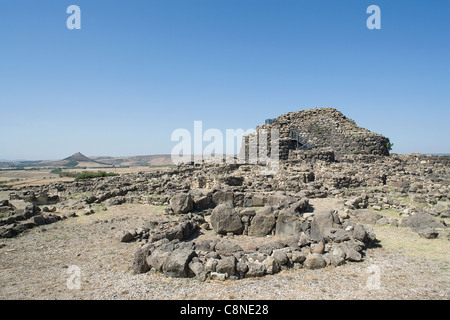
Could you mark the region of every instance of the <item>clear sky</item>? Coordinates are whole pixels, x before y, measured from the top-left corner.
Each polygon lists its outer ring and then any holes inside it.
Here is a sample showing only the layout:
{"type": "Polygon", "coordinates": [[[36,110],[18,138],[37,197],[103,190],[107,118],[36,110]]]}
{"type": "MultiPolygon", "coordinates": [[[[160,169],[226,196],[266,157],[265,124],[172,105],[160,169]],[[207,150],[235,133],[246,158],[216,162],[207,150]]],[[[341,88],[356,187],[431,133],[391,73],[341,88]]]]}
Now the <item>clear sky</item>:
{"type": "Polygon", "coordinates": [[[283,113],[316,107],[335,107],[361,126],[391,138],[396,153],[450,153],[450,1],[362,0],[146,0],[101,1],[97,0],[0,0],[0,159],[61,159],[79,151],[89,156],[105,155],[118,156],[170,153],[176,142],[171,142],[171,133],[178,128],[193,130],[194,120],[203,120],[203,129],[249,129],[283,113]],[[81,30],[68,30],[66,8],[73,3],[81,8],[81,30]],[[381,30],[368,30],[366,8],[373,3],[381,8],[381,30]]]}

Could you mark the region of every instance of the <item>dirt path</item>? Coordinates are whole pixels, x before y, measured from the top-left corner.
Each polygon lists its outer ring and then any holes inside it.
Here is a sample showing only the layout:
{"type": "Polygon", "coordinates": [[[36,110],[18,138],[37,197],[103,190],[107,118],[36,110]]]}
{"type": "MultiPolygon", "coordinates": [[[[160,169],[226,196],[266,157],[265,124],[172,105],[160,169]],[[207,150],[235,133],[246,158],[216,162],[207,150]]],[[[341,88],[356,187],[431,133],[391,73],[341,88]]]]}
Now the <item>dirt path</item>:
{"type": "Polygon", "coordinates": [[[434,261],[405,255],[391,249],[379,248],[368,250],[363,262],[347,264],[339,267],[316,270],[301,269],[284,271],[276,275],[260,278],[221,282],[215,281],[198,282],[192,279],[174,279],[158,274],[133,275],[130,271],[133,254],[138,247],[138,243],[120,243],[115,237],[117,232],[138,226],[147,220],[155,217],[164,218],[161,208],[141,205],[127,204],[88,216],[73,218],[35,229],[16,238],[0,240],[0,299],[450,299],[450,288],[449,265],[441,261],[434,261]],[[68,272],[73,270],[70,266],[79,267],[81,281],[79,289],[68,289],[67,282],[71,276],[68,272]]]}

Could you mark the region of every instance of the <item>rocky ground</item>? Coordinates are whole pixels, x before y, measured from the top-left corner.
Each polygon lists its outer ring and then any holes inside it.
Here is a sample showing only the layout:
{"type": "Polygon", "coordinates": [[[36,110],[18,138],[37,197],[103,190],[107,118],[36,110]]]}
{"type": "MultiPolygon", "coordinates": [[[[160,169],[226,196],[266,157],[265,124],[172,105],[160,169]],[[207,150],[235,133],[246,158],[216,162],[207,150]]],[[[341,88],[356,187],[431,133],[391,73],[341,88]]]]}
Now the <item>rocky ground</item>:
{"type": "MultiPolygon", "coordinates": [[[[429,259],[416,257],[421,255],[414,247],[395,248],[391,246],[389,236],[400,230],[389,226],[379,226],[375,230],[383,230],[380,246],[366,250],[363,261],[349,263],[336,267],[331,266],[316,270],[310,270],[305,268],[284,270],[277,274],[263,277],[221,281],[217,280],[208,280],[201,282],[195,279],[167,277],[160,273],[133,274],[132,269],[133,254],[140,246],[139,242],[123,243],[117,241],[117,231],[127,230],[155,218],[166,220],[172,216],[164,215],[163,207],[133,204],[125,204],[89,215],[84,215],[37,227],[14,238],[2,240],[0,251],[0,299],[446,299],[450,299],[449,254],[448,240],[439,239],[425,239],[413,232],[408,235],[412,241],[435,241],[429,249],[429,259]],[[67,282],[71,278],[70,268],[74,265],[80,267],[80,289],[69,289],[67,282]]],[[[316,199],[314,203],[317,207],[329,205],[329,199],[316,199]]],[[[246,236],[233,236],[232,240],[236,241],[246,236]]]]}
{"type": "Polygon", "coordinates": [[[348,155],[336,161],[308,151],[308,160],[283,161],[275,174],[263,174],[260,165],[217,164],[183,164],[168,172],[134,173],[118,176],[0,190],[0,299],[450,299],[450,269],[450,184],[449,157],[414,155],[371,156],[367,155],[348,155]]]}

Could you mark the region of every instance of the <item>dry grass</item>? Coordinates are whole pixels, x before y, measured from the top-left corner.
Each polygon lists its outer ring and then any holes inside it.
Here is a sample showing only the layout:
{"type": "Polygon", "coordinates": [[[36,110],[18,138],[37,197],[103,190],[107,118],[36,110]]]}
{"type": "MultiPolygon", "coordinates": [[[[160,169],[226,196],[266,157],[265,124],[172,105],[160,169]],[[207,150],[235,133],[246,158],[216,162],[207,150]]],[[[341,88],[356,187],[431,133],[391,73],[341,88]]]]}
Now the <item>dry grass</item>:
{"type": "MultiPolygon", "coordinates": [[[[45,168],[47,169],[31,170],[16,170],[0,171],[0,181],[6,181],[20,179],[16,181],[9,182],[5,184],[9,187],[38,186],[48,184],[53,182],[74,181],[74,178],[66,177],[59,177],[59,175],[50,173],[51,168],[45,168]]],[[[154,172],[159,170],[164,171],[170,170],[171,166],[134,166],[126,168],[102,168],[102,170],[119,174],[123,174],[143,172],[154,172]]],[[[94,171],[98,171],[100,167],[90,167],[83,169],[75,167],[70,169],[63,169],[63,171],[71,172],[94,171]]]]}
{"type": "Polygon", "coordinates": [[[442,238],[430,239],[423,238],[409,228],[405,228],[401,227],[397,228],[390,226],[374,226],[373,228],[376,236],[383,248],[399,252],[407,256],[423,258],[450,264],[450,241],[442,238]]]}
{"type": "MultiPolygon", "coordinates": [[[[442,245],[442,240],[426,240],[404,228],[375,227],[375,231],[385,247],[368,250],[363,261],[358,263],[348,263],[336,268],[329,267],[317,270],[293,269],[283,271],[276,275],[223,282],[210,280],[203,282],[192,279],[172,279],[158,273],[135,275],[130,272],[134,253],[140,245],[136,242],[122,243],[115,238],[117,233],[140,225],[155,218],[170,219],[175,217],[162,215],[162,207],[134,204],[109,207],[107,211],[100,210],[91,215],[68,219],[45,226],[45,232],[40,228],[35,228],[15,238],[1,240],[6,246],[0,249],[0,299],[300,299],[448,299],[448,264],[437,261],[425,260],[423,254],[417,253],[421,258],[406,256],[413,251],[411,242],[416,242],[416,246],[442,245]],[[377,290],[367,290],[366,285],[368,277],[367,268],[375,264],[381,268],[381,288],[377,290]],[[79,290],[67,289],[67,268],[72,265],[80,267],[82,284],[79,290]],[[399,249],[392,244],[394,240],[404,244],[399,249]]],[[[232,240],[243,244],[255,244],[256,239],[252,237],[236,236],[232,240]]],[[[438,252],[441,257],[448,246],[439,251],[437,247],[427,247],[428,254],[433,251],[432,260],[438,252]]],[[[257,239],[261,241],[275,241],[275,237],[257,239]]],[[[213,231],[207,231],[202,237],[213,236],[213,231]]]]}

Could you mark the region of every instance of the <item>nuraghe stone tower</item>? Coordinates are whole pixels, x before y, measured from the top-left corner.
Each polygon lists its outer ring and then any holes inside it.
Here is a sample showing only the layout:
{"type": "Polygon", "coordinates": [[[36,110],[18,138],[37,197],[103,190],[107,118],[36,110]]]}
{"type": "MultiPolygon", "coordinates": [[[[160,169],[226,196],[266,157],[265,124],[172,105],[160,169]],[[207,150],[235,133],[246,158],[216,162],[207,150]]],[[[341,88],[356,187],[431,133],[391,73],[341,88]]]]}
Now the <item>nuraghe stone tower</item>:
{"type": "Polygon", "coordinates": [[[265,124],[257,127],[255,133],[244,136],[241,151],[241,155],[245,149],[246,157],[248,157],[249,138],[257,136],[266,130],[269,139],[267,151],[270,153],[271,129],[278,129],[279,133],[279,153],[280,159],[285,160],[307,159],[311,157],[328,161],[333,161],[350,154],[389,156],[388,144],[389,139],[381,135],[357,126],[355,122],[345,116],[339,111],[333,108],[315,108],[284,114],[274,119],[266,120],[265,124]]]}

